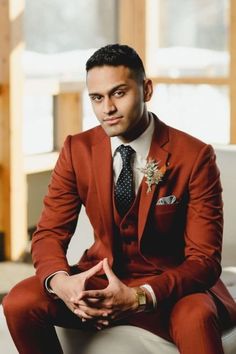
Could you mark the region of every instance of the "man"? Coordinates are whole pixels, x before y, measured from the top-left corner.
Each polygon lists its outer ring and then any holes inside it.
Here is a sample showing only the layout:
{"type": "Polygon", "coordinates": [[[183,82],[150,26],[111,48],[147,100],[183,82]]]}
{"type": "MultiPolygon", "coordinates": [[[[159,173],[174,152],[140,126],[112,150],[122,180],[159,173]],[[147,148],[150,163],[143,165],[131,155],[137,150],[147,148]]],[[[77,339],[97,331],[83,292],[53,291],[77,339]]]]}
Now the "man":
{"type": "Polygon", "coordinates": [[[146,78],[141,59],[133,49],[124,45],[108,45],[95,52],[87,63],[87,87],[94,111],[100,123],[98,127],[67,138],[53,173],[48,192],[44,200],[44,208],[32,244],[32,254],[37,276],[25,280],[14,287],[4,300],[4,309],[10,331],[20,354],[62,353],[53,325],[97,330],[118,324],[126,323],[144,328],[175,342],[181,354],[222,354],[221,331],[236,322],[236,305],[219,278],[221,271],[221,250],[223,221],[220,179],[212,147],[182,132],[167,126],[152,113],[147,110],[146,104],[152,97],[152,81],[146,78]],[[83,203],[94,230],[95,243],[86,251],[76,266],[69,266],[66,257],[66,252],[70,239],[74,232],[79,212],[83,203]]]}

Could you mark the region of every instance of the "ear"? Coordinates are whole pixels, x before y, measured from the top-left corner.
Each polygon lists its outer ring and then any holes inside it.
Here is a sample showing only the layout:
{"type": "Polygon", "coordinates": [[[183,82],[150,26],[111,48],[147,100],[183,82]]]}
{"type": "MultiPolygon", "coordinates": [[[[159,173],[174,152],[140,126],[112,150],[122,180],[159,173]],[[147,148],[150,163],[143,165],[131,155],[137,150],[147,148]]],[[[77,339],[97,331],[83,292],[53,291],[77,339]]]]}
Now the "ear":
{"type": "Polygon", "coordinates": [[[153,93],[153,85],[151,79],[145,79],[143,84],[144,90],[144,102],[146,102],[150,101],[151,98],[153,93]]]}

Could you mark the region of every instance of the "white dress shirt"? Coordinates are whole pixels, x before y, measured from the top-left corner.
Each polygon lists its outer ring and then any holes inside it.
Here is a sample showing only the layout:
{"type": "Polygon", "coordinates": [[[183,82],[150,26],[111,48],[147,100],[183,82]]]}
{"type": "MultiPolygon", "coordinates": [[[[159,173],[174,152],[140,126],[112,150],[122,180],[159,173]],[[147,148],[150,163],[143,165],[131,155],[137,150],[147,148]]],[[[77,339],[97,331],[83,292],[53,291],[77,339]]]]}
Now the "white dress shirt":
{"type": "Polygon", "coordinates": [[[122,159],[120,153],[116,152],[116,149],[121,145],[127,145],[131,146],[136,153],[134,157],[133,164],[133,169],[135,189],[136,195],[143,177],[143,173],[140,170],[140,168],[144,168],[147,162],[147,157],[150,149],[152,138],[154,131],[154,119],[150,113],[150,122],[148,126],[144,132],[136,139],[129,143],[123,143],[121,139],[117,136],[110,138],[113,161],[113,170],[114,182],[116,183],[122,168],[122,159]]]}

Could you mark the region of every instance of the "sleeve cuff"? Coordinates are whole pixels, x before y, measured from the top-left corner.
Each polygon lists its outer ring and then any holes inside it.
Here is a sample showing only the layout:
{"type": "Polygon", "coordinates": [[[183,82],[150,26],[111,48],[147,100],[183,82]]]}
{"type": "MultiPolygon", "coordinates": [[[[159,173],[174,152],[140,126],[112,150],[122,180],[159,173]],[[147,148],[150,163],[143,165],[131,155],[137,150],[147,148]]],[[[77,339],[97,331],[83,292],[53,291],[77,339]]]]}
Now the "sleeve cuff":
{"type": "Polygon", "coordinates": [[[45,279],[45,287],[48,292],[48,293],[53,294],[55,294],[56,295],[54,291],[51,288],[49,284],[50,281],[53,276],[59,273],[64,273],[68,275],[69,277],[69,274],[65,271],[58,271],[54,273],[49,276],[45,279]]]}
{"type": "Polygon", "coordinates": [[[156,296],[152,288],[149,284],[143,284],[145,285],[141,285],[140,288],[142,288],[148,291],[152,299],[153,309],[154,310],[156,310],[157,306],[157,301],[156,296]]]}

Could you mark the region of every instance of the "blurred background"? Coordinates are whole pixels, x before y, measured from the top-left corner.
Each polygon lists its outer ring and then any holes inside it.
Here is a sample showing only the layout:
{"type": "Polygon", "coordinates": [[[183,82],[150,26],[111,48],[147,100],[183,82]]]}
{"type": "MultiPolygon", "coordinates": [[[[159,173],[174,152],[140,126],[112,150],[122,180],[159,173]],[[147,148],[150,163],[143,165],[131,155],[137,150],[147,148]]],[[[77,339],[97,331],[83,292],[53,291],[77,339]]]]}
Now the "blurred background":
{"type": "MultiPolygon", "coordinates": [[[[235,235],[236,225],[234,218],[236,191],[235,183],[236,171],[236,1],[232,0],[39,0],[0,0],[0,262],[1,277],[7,274],[7,281],[15,281],[16,272],[7,273],[10,260],[17,264],[18,273],[22,268],[21,278],[32,271],[32,267],[25,266],[25,262],[30,260],[29,254],[30,240],[41,212],[43,196],[46,192],[52,170],[65,137],[97,125],[96,119],[91,109],[85,86],[85,63],[89,56],[98,48],[104,45],[117,42],[133,46],[141,56],[145,64],[148,77],[153,79],[155,90],[149,108],[168,124],[185,131],[211,144],[215,147],[224,187],[225,215],[226,219],[225,228],[227,250],[224,257],[224,264],[229,266],[236,263],[235,255],[236,247],[235,235]]],[[[92,232],[83,211],[77,228],[86,236],[92,232]]],[[[71,255],[75,262],[78,255],[71,255]]]]}

